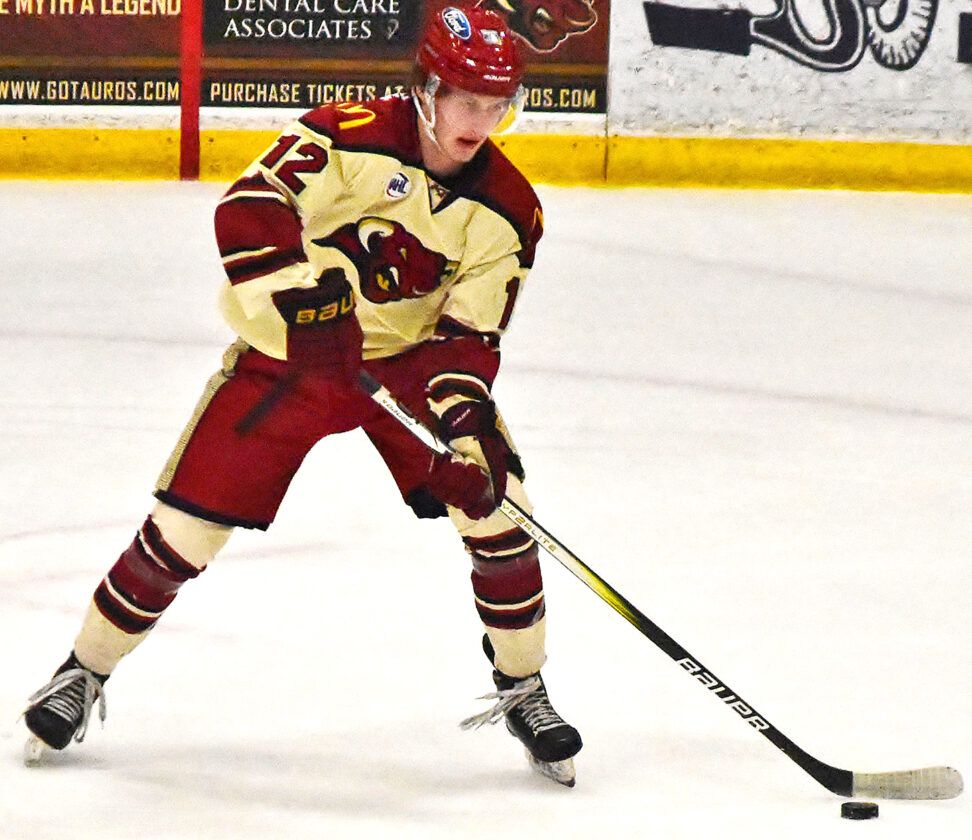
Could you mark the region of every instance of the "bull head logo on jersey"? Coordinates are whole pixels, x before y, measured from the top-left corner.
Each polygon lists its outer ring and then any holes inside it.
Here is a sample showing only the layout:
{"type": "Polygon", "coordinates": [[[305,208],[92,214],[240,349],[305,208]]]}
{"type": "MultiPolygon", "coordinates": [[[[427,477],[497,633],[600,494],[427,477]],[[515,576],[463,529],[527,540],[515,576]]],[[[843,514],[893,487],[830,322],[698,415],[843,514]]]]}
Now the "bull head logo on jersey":
{"type": "Polygon", "coordinates": [[[358,272],[360,293],[369,301],[380,304],[425,296],[435,291],[455,270],[457,263],[425,247],[417,237],[410,233],[399,223],[375,217],[366,217],[358,222],[345,225],[326,237],[313,240],[315,245],[338,248],[351,260],[358,272]]]}
{"type": "Polygon", "coordinates": [[[496,12],[505,18],[510,28],[528,42],[537,52],[548,52],[554,50],[562,41],[572,35],[585,32],[592,28],[597,20],[597,14],[593,6],[593,0],[483,0],[482,6],[496,12]]]}

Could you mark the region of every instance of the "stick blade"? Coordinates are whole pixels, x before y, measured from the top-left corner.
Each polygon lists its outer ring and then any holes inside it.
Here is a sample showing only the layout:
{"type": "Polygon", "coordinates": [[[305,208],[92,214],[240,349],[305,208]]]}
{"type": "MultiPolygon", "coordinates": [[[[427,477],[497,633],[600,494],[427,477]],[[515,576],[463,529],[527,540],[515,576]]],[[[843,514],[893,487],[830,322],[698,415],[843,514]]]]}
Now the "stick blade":
{"type": "Polygon", "coordinates": [[[853,773],[853,796],[887,799],[939,800],[957,797],[963,790],[964,784],[960,772],[954,768],[941,766],[912,770],[881,773],[853,773]]]}

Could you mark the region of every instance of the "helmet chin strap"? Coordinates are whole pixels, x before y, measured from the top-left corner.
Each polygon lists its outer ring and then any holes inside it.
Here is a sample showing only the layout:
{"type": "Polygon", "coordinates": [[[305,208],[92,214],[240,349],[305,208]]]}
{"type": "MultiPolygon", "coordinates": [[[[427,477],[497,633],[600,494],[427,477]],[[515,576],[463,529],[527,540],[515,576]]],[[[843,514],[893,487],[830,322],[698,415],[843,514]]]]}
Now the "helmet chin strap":
{"type": "Polygon", "coordinates": [[[412,88],[411,95],[418,112],[420,121],[427,136],[438,150],[445,152],[435,134],[434,130],[436,122],[435,96],[440,84],[440,80],[436,74],[430,72],[422,92],[424,97],[428,104],[430,115],[426,116],[425,107],[418,94],[417,88],[412,88]]]}

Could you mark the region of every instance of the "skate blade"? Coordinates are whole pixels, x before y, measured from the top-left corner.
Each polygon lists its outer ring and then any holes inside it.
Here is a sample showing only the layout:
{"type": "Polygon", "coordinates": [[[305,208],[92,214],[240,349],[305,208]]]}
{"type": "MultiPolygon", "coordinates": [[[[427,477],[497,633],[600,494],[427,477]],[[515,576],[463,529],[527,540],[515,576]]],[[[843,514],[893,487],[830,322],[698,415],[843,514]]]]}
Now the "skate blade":
{"type": "Polygon", "coordinates": [[[532,768],[541,775],[567,787],[574,787],[576,777],[573,759],[569,758],[561,761],[548,762],[537,759],[527,750],[526,755],[532,768]]]}
{"type": "Polygon", "coordinates": [[[50,748],[41,740],[35,736],[30,735],[24,745],[23,756],[24,764],[29,767],[39,764],[50,748]]]}

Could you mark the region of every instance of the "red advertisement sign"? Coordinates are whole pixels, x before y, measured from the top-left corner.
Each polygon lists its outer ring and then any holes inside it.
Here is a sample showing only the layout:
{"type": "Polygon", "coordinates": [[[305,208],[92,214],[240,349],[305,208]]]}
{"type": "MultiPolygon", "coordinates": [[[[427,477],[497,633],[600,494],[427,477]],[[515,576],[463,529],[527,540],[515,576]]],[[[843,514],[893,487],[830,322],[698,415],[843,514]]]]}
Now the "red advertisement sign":
{"type": "MultiPolygon", "coordinates": [[[[202,106],[310,108],[323,102],[375,98],[404,88],[411,71],[417,40],[427,17],[450,5],[446,0],[203,0],[202,106]]],[[[0,104],[174,105],[179,102],[179,52],[182,5],[197,0],[0,0],[0,104]]],[[[479,0],[505,18],[519,39],[527,64],[527,111],[565,113],[605,113],[610,0],[479,0]]]]}
{"type": "MultiPolygon", "coordinates": [[[[449,6],[448,0],[223,0],[207,4],[204,25],[204,65],[203,104],[218,106],[312,106],[322,102],[375,98],[404,88],[411,71],[418,38],[427,18],[449,6]]],[[[609,10],[608,0],[482,0],[482,4],[504,17],[518,37],[529,66],[525,82],[528,89],[527,111],[605,113],[609,10]]]]}
{"type": "Polygon", "coordinates": [[[182,0],[0,0],[0,104],[87,105],[174,105],[179,103],[179,31],[182,0]]]}

